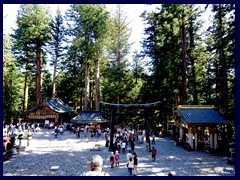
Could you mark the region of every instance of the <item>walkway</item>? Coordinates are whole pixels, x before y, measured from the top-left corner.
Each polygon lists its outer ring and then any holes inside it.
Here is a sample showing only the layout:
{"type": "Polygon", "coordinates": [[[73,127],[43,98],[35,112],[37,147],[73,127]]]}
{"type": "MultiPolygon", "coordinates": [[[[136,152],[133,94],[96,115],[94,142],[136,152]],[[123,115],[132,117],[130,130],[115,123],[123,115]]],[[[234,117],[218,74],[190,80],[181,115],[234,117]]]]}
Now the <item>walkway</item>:
{"type": "MultiPolygon", "coordinates": [[[[126,164],[126,156],[121,154],[120,155],[120,167],[116,168],[110,168],[109,157],[110,153],[106,147],[104,147],[105,141],[96,137],[85,138],[82,136],[78,140],[75,134],[71,134],[67,132],[55,139],[54,136],[53,130],[44,130],[35,135],[27,148],[19,154],[12,157],[7,161],[3,162],[3,176],[72,176],[79,176],[90,168],[88,158],[95,154],[100,154],[104,159],[104,171],[110,174],[110,176],[128,176],[126,164]],[[53,166],[60,166],[56,171],[49,170],[53,166]],[[95,148],[96,144],[100,146],[99,150],[95,148]]],[[[135,150],[139,158],[138,176],[166,176],[169,171],[175,171],[178,176],[235,176],[235,166],[227,164],[227,157],[213,155],[198,151],[188,152],[180,146],[175,146],[173,141],[168,138],[157,138],[154,146],[157,150],[157,157],[156,162],[152,162],[150,152],[146,152],[144,144],[136,144],[135,150]]],[[[27,145],[26,140],[23,140],[22,145],[27,145]]]]}

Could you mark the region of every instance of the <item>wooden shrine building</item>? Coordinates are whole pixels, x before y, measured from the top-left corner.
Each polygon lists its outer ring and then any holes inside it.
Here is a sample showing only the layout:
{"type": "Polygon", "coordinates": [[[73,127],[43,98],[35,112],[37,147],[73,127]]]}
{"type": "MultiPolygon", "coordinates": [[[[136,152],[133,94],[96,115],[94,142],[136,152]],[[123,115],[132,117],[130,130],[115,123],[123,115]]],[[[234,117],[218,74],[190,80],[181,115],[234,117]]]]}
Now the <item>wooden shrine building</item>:
{"type": "Polygon", "coordinates": [[[47,120],[51,122],[58,123],[62,123],[65,121],[64,116],[64,114],[75,112],[71,108],[64,104],[63,101],[57,98],[54,99],[50,98],[45,98],[43,102],[31,108],[26,111],[28,120],[31,121],[39,122],[41,123],[47,120]]]}
{"type": "Polygon", "coordinates": [[[176,126],[175,139],[180,140],[184,145],[184,143],[189,145],[191,150],[199,150],[205,148],[215,150],[218,148],[219,137],[218,136],[218,129],[219,125],[226,125],[230,124],[230,121],[225,120],[217,110],[213,106],[207,105],[179,105],[173,115],[173,119],[175,122],[176,126]]]}

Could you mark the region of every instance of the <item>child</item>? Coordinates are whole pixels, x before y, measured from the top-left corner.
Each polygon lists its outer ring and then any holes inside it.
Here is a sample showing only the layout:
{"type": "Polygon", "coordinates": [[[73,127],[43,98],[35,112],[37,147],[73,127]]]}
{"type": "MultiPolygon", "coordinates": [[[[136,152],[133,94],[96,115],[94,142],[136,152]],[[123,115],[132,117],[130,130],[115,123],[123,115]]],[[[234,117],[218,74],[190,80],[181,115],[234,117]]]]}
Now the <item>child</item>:
{"type": "Polygon", "coordinates": [[[116,151],[115,156],[115,163],[116,167],[119,167],[119,156],[118,151],[116,151]]]}
{"type": "Polygon", "coordinates": [[[156,157],[156,152],[157,152],[155,148],[154,147],[153,145],[152,149],[151,153],[152,151],[152,160],[155,161],[156,157]]]}

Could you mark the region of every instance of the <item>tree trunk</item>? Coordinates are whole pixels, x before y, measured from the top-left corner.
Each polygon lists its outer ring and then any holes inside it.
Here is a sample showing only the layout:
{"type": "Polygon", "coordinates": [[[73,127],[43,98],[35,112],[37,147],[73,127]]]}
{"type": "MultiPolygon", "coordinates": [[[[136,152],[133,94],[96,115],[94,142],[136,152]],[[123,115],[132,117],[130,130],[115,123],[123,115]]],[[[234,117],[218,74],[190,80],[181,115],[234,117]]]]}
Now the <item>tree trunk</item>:
{"type": "Polygon", "coordinates": [[[27,69],[26,67],[25,81],[24,86],[24,98],[23,109],[24,113],[26,109],[27,111],[28,105],[28,100],[29,86],[29,73],[30,73],[27,69]]]}
{"type": "Polygon", "coordinates": [[[187,75],[186,58],[186,30],[184,17],[182,17],[181,31],[182,37],[182,79],[183,95],[183,104],[188,104],[188,82],[187,75]]]}
{"type": "Polygon", "coordinates": [[[57,56],[56,56],[54,64],[53,80],[52,87],[52,97],[55,98],[56,94],[56,85],[55,81],[56,77],[57,65],[57,56]]]}
{"type": "Polygon", "coordinates": [[[98,42],[98,38],[95,38],[96,55],[94,62],[95,68],[95,109],[96,111],[100,111],[100,74],[99,59],[99,53],[98,42]]]}
{"type": "MultiPolygon", "coordinates": [[[[121,60],[120,55],[120,51],[118,51],[117,56],[117,73],[119,73],[120,72],[121,68],[120,62],[121,60]]],[[[120,97],[120,93],[118,93],[117,96],[117,104],[120,104],[120,100],[121,102],[120,97]]],[[[120,74],[118,74],[118,85],[122,84],[121,83],[121,79],[120,74]]],[[[118,108],[117,113],[119,113],[119,109],[118,108]]]]}
{"type": "Polygon", "coordinates": [[[97,60],[94,62],[95,66],[95,110],[98,111],[100,110],[100,82],[99,77],[100,79],[99,74],[99,61],[97,60]]]}
{"type": "Polygon", "coordinates": [[[191,63],[192,77],[192,83],[193,99],[193,104],[196,105],[198,104],[197,87],[196,86],[196,80],[195,65],[194,67],[195,63],[194,58],[192,55],[192,54],[194,50],[194,42],[193,27],[193,21],[191,18],[190,23],[189,33],[190,37],[190,51],[189,55],[191,63]]]}
{"type": "Polygon", "coordinates": [[[36,71],[36,104],[40,104],[41,100],[41,48],[38,42],[37,45],[36,60],[36,66],[37,64],[36,71]]]}
{"type": "Polygon", "coordinates": [[[223,24],[222,20],[223,16],[222,11],[222,6],[223,5],[219,4],[218,12],[219,30],[219,35],[220,33],[219,40],[219,46],[220,64],[220,74],[219,72],[221,86],[220,95],[220,101],[222,105],[222,109],[225,109],[226,111],[228,99],[228,93],[227,76],[227,65],[224,53],[223,36],[224,36],[223,29],[223,24]]]}
{"type": "Polygon", "coordinates": [[[88,111],[89,96],[89,63],[86,63],[85,72],[85,90],[84,105],[84,111],[88,111]]]}
{"type": "MultiPolygon", "coordinates": [[[[83,107],[83,94],[81,92],[80,99],[80,111],[82,111],[83,107]]],[[[76,107],[76,109],[77,109],[77,108],[76,107]]]]}
{"type": "Polygon", "coordinates": [[[95,106],[94,97],[94,83],[90,83],[90,101],[91,107],[89,107],[93,110],[95,106]]]}

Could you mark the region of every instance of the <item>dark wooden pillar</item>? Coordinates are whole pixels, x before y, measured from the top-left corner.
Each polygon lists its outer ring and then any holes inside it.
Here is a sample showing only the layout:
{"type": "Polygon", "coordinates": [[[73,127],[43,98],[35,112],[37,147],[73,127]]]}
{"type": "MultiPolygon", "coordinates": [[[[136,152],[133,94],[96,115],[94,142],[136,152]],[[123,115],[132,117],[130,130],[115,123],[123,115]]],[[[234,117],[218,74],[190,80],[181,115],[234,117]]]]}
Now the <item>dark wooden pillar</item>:
{"type": "Polygon", "coordinates": [[[149,119],[148,121],[149,117],[149,112],[147,108],[144,108],[145,123],[146,135],[146,140],[149,144],[149,153],[151,150],[151,144],[149,134],[149,119]]]}
{"type": "Polygon", "coordinates": [[[111,107],[111,117],[110,132],[110,142],[109,151],[113,151],[114,149],[113,141],[114,137],[114,131],[115,117],[115,108],[113,107],[111,107]]]}

